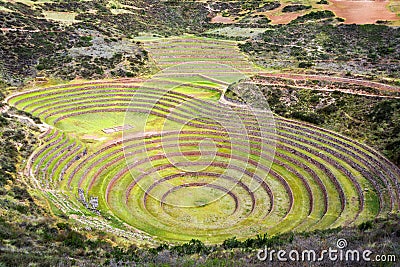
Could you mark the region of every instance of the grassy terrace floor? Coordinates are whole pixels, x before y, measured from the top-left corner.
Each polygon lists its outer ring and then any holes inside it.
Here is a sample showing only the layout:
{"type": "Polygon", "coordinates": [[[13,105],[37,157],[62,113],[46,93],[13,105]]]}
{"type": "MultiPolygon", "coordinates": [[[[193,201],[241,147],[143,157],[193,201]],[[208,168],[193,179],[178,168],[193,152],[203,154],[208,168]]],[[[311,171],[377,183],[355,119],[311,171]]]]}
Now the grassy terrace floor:
{"type": "Polygon", "coordinates": [[[80,222],[146,243],[160,240],[185,241],[195,238],[210,243],[217,243],[234,236],[242,239],[266,232],[271,235],[284,232],[323,229],[359,223],[398,211],[400,192],[398,185],[400,170],[375,151],[346,137],[303,123],[274,116],[269,112],[224,102],[223,93],[227,86],[257,71],[238,50],[235,43],[187,36],[149,41],[146,46],[162,71],[147,81],[129,80],[101,81],[44,88],[18,93],[8,98],[9,104],[39,117],[49,125],[49,130],[41,136],[42,143],[32,156],[28,165],[29,174],[37,186],[57,208],[80,222]],[[86,200],[98,196],[100,216],[83,205],[77,189],[82,189],[86,200]],[[124,130],[107,134],[104,129],[116,129],[128,125],[124,130]],[[171,68],[177,61],[186,63],[171,68]],[[230,54],[229,60],[220,55],[230,54]],[[172,54],[172,58],[163,58],[167,54],[172,54]]]}

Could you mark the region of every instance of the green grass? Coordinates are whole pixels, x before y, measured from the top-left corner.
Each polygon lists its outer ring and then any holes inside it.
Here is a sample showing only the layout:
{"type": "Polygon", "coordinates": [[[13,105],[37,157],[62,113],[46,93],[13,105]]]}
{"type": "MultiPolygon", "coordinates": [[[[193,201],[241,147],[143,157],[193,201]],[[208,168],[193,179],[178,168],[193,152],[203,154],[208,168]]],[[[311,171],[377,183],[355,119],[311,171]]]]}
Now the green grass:
{"type": "MultiPolygon", "coordinates": [[[[301,209],[299,208],[305,209],[306,206],[307,208],[308,201],[307,199],[303,199],[303,201],[301,201],[297,199],[297,202],[295,199],[295,203],[301,203],[303,204],[297,206],[297,208],[294,208],[294,213],[298,215],[299,213],[297,209],[301,209]]],[[[305,189],[300,186],[296,186],[292,184],[291,188],[295,188],[300,189],[300,193],[295,191],[295,195],[299,196],[304,195],[305,195],[305,191],[301,192],[301,190],[305,189]]],[[[110,169],[108,173],[110,179],[116,174],[112,175],[113,171],[115,173],[119,171],[120,167],[118,167],[118,165],[114,168],[110,169]]],[[[107,180],[102,180],[102,190],[105,190],[105,188],[109,181],[107,180]]],[[[290,176],[287,172],[283,172],[283,176],[286,177],[290,176]]],[[[270,231],[271,233],[275,231],[273,227],[272,229],[269,229],[269,233],[270,231]]],[[[280,224],[279,231],[281,231],[285,228],[281,228],[282,224],[280,224]]],[[[292,221],[290,215],[286,220],[292,221]]],[[[119,210],[123,207],[118,206],[118,210],[119,210]]],[[[116,189],[117,193],[121,190],[116,189]]],[[[123,218],[127,215],[122,214],[123,218]]],[[[95,191],[98,189],[94,188],[92,189],[95,191]]],[[[130,181],[130,178],[126,178],[126,179],[130,181]]],[[[289,223],[287,227],[291,227],[289,223]]],[[[306,212],[303,209],[302,213],[306,212]]],[[[163,163],[159,164],[156,165],[162,165],[163,163]]],[[[164,161],[162,162],[166,163],[168,162],[164,161]]],[[[168,173],[164,173],[165,176],[168,173]]],[[[297,181],[298,184],[301,181],[297,181]]],[[[122,189],[125,186],[121,186],[122,189]]],[[[273,191],[277,192],[277,189],[273,191]]],[[[140,228],[142,226],[136,226],[140,228]]],[[[282,168],[281,171],[282,172],[282,168]]]]}
{"type": "MultiPolygon", "coordinates": [[[[109,226],[122,227],[121,221],[164,241],[187,241],[193,238],[209,243],[217,243],[233,236],[243,239],[265,232],[272,235],[285,232],[324,229],[370,220],[377,216],[379,209],[379,199],[370,182],[358,171],[339,157],[341,154],[364,169],[370,167],[357,158],[316,139],[316,132],[335,138],[334,142],[339,148],[343,146],[337,140],[361,151],[351,151],[361,157],[370,152],[359,144],[318,129],[312,129],[311,135],[300,129],[295,134],[288,131],[292,124],[286,127],[277,125],[277,132],[272,134],[285,149],[279,147],[277,151],[306,165],[317,174],[326,188],[328,204],[327,213],[323,214],[323,192],[310,173],[283,157],[275,157],[302,175],[310,186],[314,202],[311,208],[307,191],[300,177],[282,166],[256,154],[262,152],[256,147],[249,156],[246,152],[246,134],[239,134],[234,140],[241,141],[237,150],[226,148],[228,137],[214,129],[204,130],[199,127],[211,126],[204,122],[199,122],[197,126],[189,126],[177,121],[143,113],[111,112],[97,104],[113,104],[113,107],[126,108],[131,96],[111,97],[104,89],[88,90],[84,96],[91,96],[102,101],[89,103],[89,99],[79,99],[76,93],[82,92],[82,88],[89,85],[82,84],[61,88],[29,92],[10,99],[10,105],[22,100],[17,106],[43,118],[52,113],[45,121],[59,130],[58,136],[62,135],[63,146],[55,150],[49,145],[33,163],[33,169],[41,162],[41,167],[48,165],[48,169],[44,170],[48,177],[67,151],[67,147],[74,142],[82,146],[78,152],[70,156],[57,167],[49,181],[68,201],[61,203],[53,196],[48,197],[56,214],[55,206],[62,205],[71,214],[83,214],[95,218],[94,214],[85,208],[77,199],[78,184],[90,196],[98,196],[101,213],[110,215],[109,226]],[[187,171],[197,169],[197,164],[181,168],[177,166],[155,171],[154,175],[147,175],[133,188],[125,204],[125,196],[128,188],[134,179],[146,171],[183,161],[200,161],[206,162],[230,163],[260,177],[271,189],[274,201],[273,208],[269,202],[270,198],[266,190],[245,174],[240,180],[254,195],[255,208],[251,214],[252,199],[246,188],[227,180],[201,174],[189,175],[187,171]],[[169,131],[198,129],[202,134],[181,134],[180,137],[197,137],[213,139],[213,143],[220,146],[215,150],[223,155],[233,155],[240,158],[213,157],[209,155],[176,156],[168,158],[156,158],[164,153],[161,145],[171,145],[177,143],[164,138],[177,137],[169,131]],[[345,195],[346,205],[341,213],[339,194],[333,183],[317,165],[309,164],[308,160],[297,155],[292,150],[304,155],[325,166],[337,179],[345,195]],[[186,169],[186,174],[167,181],[151,191],[160,199],[169,189],[173,190],[165,198],[170,204],[161,205],[158,199],[148,197],[145,205],[143,200],[145,196],[143,190],[164,177],[184,173],[186,169]],[[139,137],[145,132],[150,135],[163,131],[168,136],[153,136],[124,143],[124,145],[137,145],[137,147],[124,151],[136,153],[125,160],[121,144],[113,145],[114,141],[121,141],[123,136],[139,137]],[[289,195],[281,181],[270,172],[242,161],[241,156],[268,166],[288,184],[293,195],[293,205],[290,209],[289,195]],[[351,173],[363,190],[364,208],[356,219],[359,203],[357,190],[353,183],[336,165],[340,165],[351,173]],[[150,162],[146,162],[129,170],[112,185],[110,183],[128,164],[149,157],[157,157],[150,162]],[[102,130],[126,124],[133,126],[131,130],[106,135],[102,130]],[[214,183],[217,188],[195,186],[170,189],[189,183],[214,183]],[[238,209],[234,214],[235,198],[221,190],[217,186],[227,187],[238,200],[238,209]],[[72,116],[53,124],[58,117],[84,111],[97,112],[72,116]],[[78,165],[82,167],[71,178],[71,189],[68,185],[68,179],[78,165]],[[316,152],[311,153],[290,143],[301,145],[316,152]],[[108,148],[91,159],[89,157],[104,147],[108,148]],[[85,149],[89,153],[82,158],[75,158],[85,149]],[[336,163],[332,165],[322,158],[323,154],[336,163]],[[121,158],[106,169],[102,167],[117,159],[121,158]],[[66,172],[62,181],[58,180],[62,170],[66,172]],[[72,161],[72,165],[66,171],[64,167],[72,161]],[[326,153],[328,148],[335,154],[326,153]],[[108,202],[105,196],[109,189],[108,202]],[[309,145],[302,140],[314,143],[309,145]],[[46,93],[58,93],[53,96],[46,93]],[[272,212],[266,216],[270,208],[272,212]]],[[[246,77],[227,66],[228,73],[217,74],[215,68],[216,64],[211,61],[209,70],[203,64],[189,64],[166,70],[149,82],[142,83],[143,88],[119,88],[127,94],[138,91],[147,92],[145,87],[158,88],[161,97],[168,90],[187,95],[183,98],[171,96],[164,103],[155,103],[154,108],[174,109],[177,114],[173,118],[184,120],[191,117],[204,117],[201,111],[194,111],[193,107],[219,115],[226,110],[215,108],[225,85],[246,77]],[[197,69],[204,76],[172,75],[193,68],[194,73],[197,69]],[[208,105],[198,104],[198,100],[208,100],[208,105]],[[192,104],[182,108],[187,99],[192,104]]],[[[165,152],[198,152],[200,140],[180,140],[181,147],[165,147],[165,152]]],[[[228,47],[240,55],[232,42],[220,42],[215,45],[205,42],[213,39],[197,38],[195,44],[220,49],[228,47]]],[[[218,165],[207,166],[204,162],[200,171],[220,174],[227,170],[218,165]]],[[[145,97],[136,98],[134,103],[145,103],[158,95],[150,94],[145,97]]],[[[236,169],[231,169],[227,175],[237,179],[242,173],[236,169]]],[[[163,42],[156,41],[147,44],[155,48],[163,46],[163,42]]],[[[161,48],[153,50],[162,55],[173,50],[161,48]]],[[[180,38],[176,38],[169,41],[184,40],[178,45],[194,43],[180,38]]],[[[251,126],[255,122],[244,118],[243,123],[251,126]]],[[[204,59],[200,55],[186,60],[204,59]]],[[[105,90],[115,88],[111,83],[105,90]]],[[[386,208],[383,214],[390,212],[391,208],[386,208]]],[[[165,116],[169,114],[165,111],[158,111],[165,116]]],[[[258,141],[249,141],[257,147],[258,141]]],[[[389,202],[389,197],[385,196],[383,200],[389,202]]],[[[380,156],[372,156],[378,160],[380,156]]]]}
{"type": "MultiPolygon", "coordinates": [[[[57,124],[57,128],[58,128],[68,133],[74,133],[79,135],[86,134],[92,134],[98,136],[108,136],[101,130],[108,128],[110,128],[123,125],[124,121],[124,112],[106,112],[108,113],[84,114],[65,119],[57,124]]],[[[136,117],[140,118],[141,116],[140,114],[136,117]]]]}

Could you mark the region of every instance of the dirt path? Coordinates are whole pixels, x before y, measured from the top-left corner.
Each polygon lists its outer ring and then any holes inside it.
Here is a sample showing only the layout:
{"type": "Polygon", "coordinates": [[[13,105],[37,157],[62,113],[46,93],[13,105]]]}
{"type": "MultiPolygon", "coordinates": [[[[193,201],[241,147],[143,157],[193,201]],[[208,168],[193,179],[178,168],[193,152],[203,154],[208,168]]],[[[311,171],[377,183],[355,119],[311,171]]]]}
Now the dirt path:
{"type": "MultiPolygon", "coordinates": [[[[302,89],[318,91],[330,92],[339,91],[343,93],[355,95],[371,97],[375,97],[393,99],[400,99],[400,97],[398,96],[379,95],[367,93],[363,93],[350,90],[342,89],[338,88],[336,89],[320,88],[316,88],[300,86],[296,86],[284,85],[295,89],[302,89]]],[[[270,86],[279,85],[277,84],[265,82],[257,82],[253,84],[260,84],[270,86]]]]}
{"type": "Polygon", "coordinates": [[[278,74],[274,73],[259,73],[258,75],[266,77],[270,77],[287,78],[295,80],[315,79],[336,82],[340,82],[351,83],[364,86],[369,87],[375,88],[379,90],[383,90],[395,92],[400,92],[400,87],[381,83],[378,82],[362,80],[349,78],[337,77],[303,74],[279,73],[278,74]]]}

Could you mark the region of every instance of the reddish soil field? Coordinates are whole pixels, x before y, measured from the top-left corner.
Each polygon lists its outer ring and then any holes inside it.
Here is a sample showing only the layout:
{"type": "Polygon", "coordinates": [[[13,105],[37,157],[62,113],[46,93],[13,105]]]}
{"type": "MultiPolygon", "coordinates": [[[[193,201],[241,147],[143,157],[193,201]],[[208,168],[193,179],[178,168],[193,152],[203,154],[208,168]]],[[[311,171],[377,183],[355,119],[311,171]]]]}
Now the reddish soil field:
{"type": "Polygon", "coordinates": [[[389,1],[353,1],[333,0],[329,0],[332,4],[325,8],[332,11],[339,17],[346,19],[345,24],[363,24],[374,23],[378,20],[387,20],[389,21],[400,20],[400,18],[394,13],[390,12],[387,8],[389,1]]]}
{"type": "Polygon", "coordinates": [[[231,24],[235,22],[230,18],[228,17],[223,17],[222,15],[218,15],[216,16],[211,19],[211,23],[216,23],[231,24]]]}
{"type": "Polygon", "coordinates": [[[290,12],[289,13],[285,13],[281,15],[268,15],[268,18],[271,20],[272,24],[286,24],[290,22],[295,19],[301,15],[302,15],[302,13],[290,12]]]}
{"type": "MultiPolygon", "coordinates": [[[[400,17],[388,9],[389,1],[371,0],[330,0],[331,5],[327,6],[323,5],[317,7],[320,8],[333,11],[337,16],[345,19],[345,24],[365,24],[374,23],[378,20],[399,21],[400,17]]],[[[276,12],[282,10],[283,6],[282,5],[279,9],[263,13],[271,20],[273,24],[286,24],[295,19],[299,16],[304,14],[307,12],[300,12],[278,13],[276,12]]]]}

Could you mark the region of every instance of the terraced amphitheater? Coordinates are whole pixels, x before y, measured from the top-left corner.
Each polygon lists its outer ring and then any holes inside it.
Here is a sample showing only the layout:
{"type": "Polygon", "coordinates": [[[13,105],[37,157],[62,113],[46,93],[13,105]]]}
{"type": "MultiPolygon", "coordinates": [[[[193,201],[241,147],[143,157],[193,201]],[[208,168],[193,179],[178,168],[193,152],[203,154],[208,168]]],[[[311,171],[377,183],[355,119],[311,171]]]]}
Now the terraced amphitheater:
{"type": "MultiPolygon", "coordinates": [[[[148,80],[132,79],[108,80],[66,84],[20,92],[6,98],[9,104],[37,116],[48,125],[48,130],[40,136],[42,143],[28,161],[27,170],[33,185],[43,191],[53,205],[81,223],[149,244],[162,240],[173,241],[185,241],[195,238],[208,243],[217,243],[234,236],[242,239],[266,232],[270,235],[292,231],[306,231],[358,224],[374,218],[398,212],[400,203],[399,169],[376,151],[345,136],[305,123],[286,119],[272,114],[256,83],[247,76],[257,71],[236,48],[233,43],[188,36],[180,38],[154,40],[145,45],[162,71],[148,80]],[[226,89],[235,82],[240,87],[242,103],[235,103],[224,97],[226,89]]],[[[362,83],[355,93],[368,89],[362,83]]]]}

